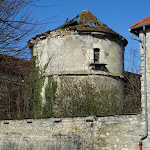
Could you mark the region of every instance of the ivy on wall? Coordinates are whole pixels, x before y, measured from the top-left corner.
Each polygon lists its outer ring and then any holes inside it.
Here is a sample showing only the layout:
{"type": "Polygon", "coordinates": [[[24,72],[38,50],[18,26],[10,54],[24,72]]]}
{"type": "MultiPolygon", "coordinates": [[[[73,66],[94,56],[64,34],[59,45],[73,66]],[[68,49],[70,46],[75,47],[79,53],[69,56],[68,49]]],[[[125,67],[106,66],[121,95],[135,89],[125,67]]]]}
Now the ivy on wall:
{"type": "Polygon", "coordinates": [[[43,76],[43,72],[41,72],[40,74],[39,69],[38,67],[35,67],[35,65],[32,65],[31,73],[30,75],[31,81],[29,83],[30,88],[29,89],[29,110],[30,108],[29,112],[29,116],[32,117],[36,117],[34,118],[40,117],[42,112],[41,113],[42,107],[42,99],[41,94],[42,88],[44,84],[45,78],[45,76],[43,76]]]}
{"type": "Polygon", "coordinates": [[[50,89],[53,88],[53,85],[56,85],[52,79],[53,78],[49,78],[48,83],[46,87],[46,92],[45,98],[46,96],[46,102],[43,108],[42,107],[42,97],[41,95],[42,89],[44,85],[45,79],[46,79],[45,72],[47,68],[50,61],[50,60],[46,63],[43,70],[39,70],[41,69],[35,65],[35,63],[36,57],[33,57],[32,60],[33,61],[31,67],[30,77],[29,88],[29,117],[32,118],[38,118],[52,116],[52,102],[48,99],[52,99],[53,102],[54,97],[52,93],[53,90],[50,89]],[[52,87],[51,85],[52,82],[52,87]],[[52,98],[53,96],[53,100],[52,98]]]}
{"type": "Polygon", "coordinates": [[[70,80],[66,80],[62,85],[59,93],[58,97],[57,97],[59,101],[58,104],[59,110],[60,111],[55,113],[56,117],[67,116],[87,116],[91,115],[104,116],[120,114],[122,110],[121,102],[118,94],[119,94],[119,90],[117,89],[110,89],[105,86],[102,85],[98,87],[91,84],[86,80],[78,83],[75,83],[70,80]]]}
{"type": "Polygon", "coordinates": [[[48,84],[46,86],[45,90],[45,94],[46,102],[43,109],[43,117],[53,117],[54,115],[53,109],[55,100],[56,100],[56,96],[57,84],[58,83],[53,80],[53,77],[48,77],[48,84]]]}

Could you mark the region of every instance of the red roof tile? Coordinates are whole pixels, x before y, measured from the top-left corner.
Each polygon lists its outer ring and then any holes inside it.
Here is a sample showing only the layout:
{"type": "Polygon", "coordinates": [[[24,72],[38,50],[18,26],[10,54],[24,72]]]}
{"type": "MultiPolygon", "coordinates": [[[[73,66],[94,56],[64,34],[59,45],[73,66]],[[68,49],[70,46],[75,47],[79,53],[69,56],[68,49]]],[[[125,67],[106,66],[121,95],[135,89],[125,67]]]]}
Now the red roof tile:
{"type": "Polygon", "coordinates": [[[138,22],[137,22],[131,26],[130,27],[130,28],[135,27],[142,25],[144,25],[148,23],[150,23],[150,16],[147,17],[143,19],[138,22]]]}

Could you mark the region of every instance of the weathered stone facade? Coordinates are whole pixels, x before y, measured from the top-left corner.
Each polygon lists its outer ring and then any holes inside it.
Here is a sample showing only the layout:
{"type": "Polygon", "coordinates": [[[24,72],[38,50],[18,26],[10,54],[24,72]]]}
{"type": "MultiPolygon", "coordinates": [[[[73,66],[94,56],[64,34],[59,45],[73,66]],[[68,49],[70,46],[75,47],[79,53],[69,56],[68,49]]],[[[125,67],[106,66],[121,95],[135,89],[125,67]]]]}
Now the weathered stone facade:
{"type": "Polygon", "coordinates": [[[47,75],[51,75],[74,74],[105,74],[105,72],[109,74],[110,73],[117,74],[121,76],[123,74],[124,68],[123,64],[124,60],[124,48],[122,45],[121,41],[115,42],[113,40],[109,40],[105,34],[105,37],[100,34],[102,33],[96,33],[100,36],[98,37],[94,37],[91,32],[89,33],[81,33],[70,31],[62,30],[61,32],[57,31],[52,31],[49,36],[45,39],[38,41],[38,43],[34,45],[33,50],[33,56],[36,56],[37,59],[36,62],[40,69],[44,69],[44,66],[49,62],[47,69],[45,73],[47,75]],[[99,70],[93,69],[92,68],[92,63],[94,63],[94,49],[99,49],[99,56],[97,64],[101,65],[105,65],[102,71],[100,67],[99,70]],[[53,36],[55,34],[58,36],[53,36]]]}
{"type": "MultiPolygon", "coordinates": [[[[25,150],[29,149],[34,150],[57,150],[55,149],[62,150],[134,150],[139,149],[139,145],[138,141],[140,137],[143,133],[144,125],[144,119],[139,115],[131,115],[129,116],[127,115],[125,116],[96,117],[93,116],[89,117],[85,117],[63,118],[37,119],[27,120],[10,120],[0,121],[0,149],[3,150],[25,150]]],[[[146,139],[143,144],[143,150],[150,150],[150,143],[145,144],[150,139],[146,139]]]]}
{"type": "MultiPolygon", "coordinates": [[[[141,45],[141,57],[142,63],[141,70],[142,74],[141,81],[142,85],[141,89],[142,99],[142,113],[135,115],[126,115],[103,117],[90,116],[88,117],[78,117],[39,119],[10,120],[0,120],[0,149],[3,150],[29,150],[27,149],[36,150],[135,150],[139,149],[139,140],[141,136],[145,134],[145,120],[144,116],[145,112],[144,109],[145,105],[144,104],[145,100],[144,95],[144,87],[143,56],[143,49],[141,45]]],[[[150,121],[150,56],[149,52],[150,42],[150,31],[148,28],[146,31],[146,59],[147,69],[146,73],[147,77],[146,84],[147,82],[147,89],[148,111],[148,118],[150,121]]],[[[40,52],[35,48],[37,53],[34,53],[38,56],[37,63],[42,69],[48,61],[48,57],[49,53],[48,51],[44,52],[46,46],[47,46],[48,39],[44,39],[38,43],[43,43],[43,49],[39,48],[40,52]],[[39,65],[38,61],[41,61],[40,65],[39,65]],[[41,53],[42,50],[44,53],[41,53]]],[[[73,76],[74,80],[81,80],[81,78],[90,78],[93,74],[94,78],[90,79],[90,82],[95,82],[100,73],[104,75],[100,77],[103,81],[105,76],[108,72],[104,73],[100,71],[99,74],[94,73],[89,75],[81,76],[73,76]]],[[[50,67],[49,71],[46,71],[47,75],[55,75],[54,77],[57,80],[65,80],[62,75],[63,70],[62,69],[60,75],[57,73],[60,71],[58,66],[56,75],[52,67],[50,67]],[[53,72],[54,74],[50,74],[53,72]]],[[[143,141],[143,150],[150,150],[150,138],[149,136],[143,141]]],[[[75,38],[80,36],[77,33],[75,36],[73,31],[73,35],[66,35],[65,38],[73,38],[76,42],[75,38]]],[[[79,71],[83,66],[78,64],[73,72],[79,71]]],[[[52,39],[53,42],[58,49],[61,42],[57,43],[52,39]]],[[[73,68],[69,62],[65,64],[69,68],[73,68]]],[[[139,37],[143,40],[143,34],[141,30],[139,37]]],[[[86,58],[82,57],[83,62],[87,62],[86,58]]],[[[59,65],[59,59],[57,64],[54,60],[53,63],[59,65]]],[[[115,44],[111,41],[107,43],[115,44]]],[[[84,37],[88,38],[89,34],[84,37]]],[[[63,62],[67,61],[62,58],[63,62]]],[[[57,38],[61,41],[61,37],[57,38]]],[[[58,56],[62,55],[61,51],[60,53],[58,56]]],[[[68,52],[68,56],[70,59],[70,55],[68,52]]],[[[85,67],[89,72],[88,67],[85,67]]],[[[102,44],[103,43],[103,39],[101,39],[102,44]]],[[[109,76],[113,75],[115,74],[109,74],[109,76]]],[[[150,131],[150,125],[148,125],[149,129],[150,131]]],[[[92,40],[95,40],[94,36],[92,40]]],[[[114,80],[112,83],[115,84],[114,80]]],[[[121,48],[118,49],[121,51],[121,48]]],[[[70,45],[72,47],[71,42],[70,45]]],[[[116,72],[120,74],[120,72],[116,72]]],[[[46,77],[45,83],[47,79],[46,77]]],[[[76,46],[73,47],[76,48],[76,46]]]]}
{"type": "MultiPolygon", "coordinates": [[[[146,78],[147,82],[146,80],[147,88],[147,96],[148,108],[148,112],[150,112],[150,29],[147,29],[146,32],[146,78]]],[[[141,92],[142,98],[142,100],[141,98],[142,102],[143,112],[144,114],[144,109],[145,107],[144,102],[145,104],[144,98],[145,100],[144,95],[144,58],[143,49],[140,43],[140,48],[141,52],[140,50],[142,63],[141,66],[141,71],[142,75],[141,79],[141,83],[142,89],[141,87],[142,94],[141,92]]],[[[141,31],[139,35],[139,38],[143,40],[143,32],[141,31]]],[[[149,119],[150,121],[150,117],[149,115],[149,119]]]]}
{"type": "Polygon", "coordinates": [[[140,46],[141,60],[142,61],[141,66],[141,75],[142,73],[141,82],[141,100],[142,112],[141,117],[144,118],[144,123],[143,121],[144,126],[143,131],[144,138],[140,138],[142,139],[141,142],[142,142],[144,146],[149,147],[150,135],[149,137],[150,127],[149,121],[150,119],[150,16],[147,17],[131,26],[130,28],[131,36],[134,40],[138,40],[140,42],[140,46]],[[133,34],[134,34],[139,37],[137,38],[133,38],[133,34]]]}
{"type": "MultiPolygon", "coordinates": [[[[122,36],[115,32],[106,25],[102,23],[90,12],[87,10],[82,12],[76,17],[53,31],[49,31],[33,38],[29,41],[29,45],[32,51],[33,56],[36,60],[36,65],[40,70],[44,70],[44,74],[46,77],[41,93],[42,99],[42,104],[45,105],[45,89],[48,81],[47,77],[50,76],[54,77],[57,82],[64,77],[66,80],[66,77],[74,79],[77,75],[78,80],[82,80],[85,76],[85,80],[89,76],[93,82],[92,84],[97,86],[98,89],[101,84],[109,88],[118,90],[119,88],[120,92],[118,93],[123,93],[123,86],[122,82],[124,69],[124,48],[127,44],[127,41],[122,36]]],[[[119,94],[121,100],[123,94],[119,94]]],[[[62,89],[57,89],[58,92],[62,89]]]]}
{"type": "MultiPolygon", "coordinates": [[[[150,116],[150,29],[147,29],[146,32],[146,79],[147,95],[147,106],[148,122],[148,132],[150,132],[150,122],[149,124],[150,116]]],[[[141,66],[141,71],[142,75],[141,80],[141,98],[142,112],[144,118],[145,112],[145,101],[144,86],[144,59],[143,48],[140,43],[140,50],[142,63],[141,66]]],[[[144,146],[145,145],[149,145],[149,142],[147,141],[150,141],[150,136],[148,136],[146,140],[143,141],[144,146]]],[[[143,32],[141,31],[139,35],[139,38],[143,40],[143,32]]]]}

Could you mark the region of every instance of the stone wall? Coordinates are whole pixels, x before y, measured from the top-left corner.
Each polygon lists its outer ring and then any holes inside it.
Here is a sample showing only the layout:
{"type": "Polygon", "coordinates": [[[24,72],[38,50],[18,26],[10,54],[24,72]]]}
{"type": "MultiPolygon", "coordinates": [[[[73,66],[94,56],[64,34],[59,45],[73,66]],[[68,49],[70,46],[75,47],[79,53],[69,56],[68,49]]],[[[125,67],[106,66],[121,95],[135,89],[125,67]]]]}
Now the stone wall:
{"type": "MultiPolygon", "coordinates": [[[[82,74],[87,73],[85,74],[91,73],[91,64],[94,63],[94,49],[97,48],[99,49],[99,60],[98,64],[105,64],[105,72],[109,72],[121,75],[124,69],[123,67],[124,57],[124,48],[122,43],[118,40],[119,41],[110,40],[108,34],[103,37],[93,37],[91,34],[93,33],[80,33],[71,31],[63,30],[56,30],[58,31],[53,31],[49,33],[48,37],[44,39],[36,39],[34,45],[32,49],[34,57],[35,55],[37,59],[36,64],[41,68],[39,69],[43,69],[45,65],[49,62],[48,67],[46,70],[46,75],[65,74],[82,74]]],[[[98,72],[102,69],[100,67],[100,70],[95,72],[98,72]]]]}
{"type": "MultiPolygon", "coordinates": [[[[42,86],[41,94],[42,100],[42,106],[45,106],[46,102],[45,90],[48,82],[48,77],[50,76],[57,77],[59,81],[63,78],[67,79],[68,78],[76,78],[80,81],[84,79],[85,81],[90,75],[90,80],[92,80],[92,84],[98,87],[103,84],[108,87],[108,86],[119,91],[118,97],[122,100],[123,90],[123,85],[122,83],[124,67],[124,48],[123,41],[118,38],[114,38],[110,36],[112,35],[106,34],[102,34],[98,32],[83,32],[71,31],[66,29],[62,30],[57,30],[49,32],[46,37],[38,36],[30,41],[30,47],[33,54],[33,61],[35,58],[35,63],[38,68],[42,73],[40,74],[46,78],[42,86]],[[98,50],[97,53],[94,51],[98,50]],[[95,63],[95,58],[97,60],[95,63]],[[61,75],[61,79],[60,78],[61,75]]],[[[58,87],[56,91],[59,91],[58,87]]],[[[58,83],[57,87],[60,85],[58,83]]],[[[65,96],[64,100],[67,98],[65,96]]]]}
{"type": "MultiPolygon", "coordinates": [[[[150,29],[146,29],[146,79],[147,95],[147,105],[148,121],[148,133],[150,130],[150,122],[149,124],[150,116],[150,29]]],[[[141,75],[142,73],[141,82],[141,98],[142,110],[142,114],[145,115],[145,103],[144,88],[144,53],[143,48],[140,42],[140,47],[141,59],[142,63],[141,64],[141,75]]],[[[149,142],[146,141],[150,141],[150,138],[149,135],[147,139],[142,142],[145,143],[148,145],[150,145],[149,142]]],[[[143,31],[140,31],[139,37],[142,41],[143,39],[143,31]]]]}
{"type": "MultiPolygon", "coordinates": [[[[72,116],[80,116],[99,115],[103,115],[103,116],[115,114],[124,114],[123,110],[125,110],[123,102],[124,95],[123,94],[123,78],[118,77],[111,75],[113,76],[96,75],[88,75],[84,74],[86,75],[58,75],[46,77],[44,86],[43,86],[42,90],[42,94],[41,94],[43,98],[42,101],[43,106],[46,106],[47,102],[51,102],[53,117],[72,116]],[[52,84],[53,80],[56,84],[58,86],[54,88],[52,87],[48,89],[49,86],[54,85],[52,84]],[[50,92],[51,94],[51,95],[55,95],[54,98],[47,96],[50,92]],[[52,94],[52,92],[52,91],[56,91],[56,92],[52,94]]],[[[50,110],[50,108],[47,109],[50,110]]]]}
{"type": "MultiPolygon", "coordinates": [[[[23,120],[6,120],[0,121],[0,149],[3,150],[63,150],[135,150],[139,149],[138,141],[140,136],[144,134],[144,121],[143,116],[139,114],[139,115],[116,116],[104,117],[96,117],[92,116],[88,117],[60,118],[38,119],[30,120],[29,119],[23,120]]],[[[149,138],[143,141],[143,150],[150,150],[149,138]]]]}

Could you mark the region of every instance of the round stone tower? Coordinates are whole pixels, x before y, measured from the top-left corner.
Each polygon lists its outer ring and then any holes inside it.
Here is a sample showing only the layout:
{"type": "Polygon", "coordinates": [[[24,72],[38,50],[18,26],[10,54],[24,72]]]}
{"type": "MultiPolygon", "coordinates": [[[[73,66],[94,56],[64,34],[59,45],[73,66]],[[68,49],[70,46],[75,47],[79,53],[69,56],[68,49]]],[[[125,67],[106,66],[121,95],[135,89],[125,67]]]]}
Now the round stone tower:
{"type": "Polygon", "coordinates": [[[46,77],[41,94],[43,104],[45,104],[45,89],[48,82],[48,77],[51,76],[58,84],[57,88],[58,88],[57,92],[61,91],[59,83],[67,83],[66,80],[70,83],[66,85],[67,87],[71,86],[70,84],[76,83],[87,82],[96,87],[98,87],[101,85],[105,86],[111,89],[119,89],[120,92],[122,92],[123,88],[121,80],[123,79],[124,63],[124,48],[127,44],[127,40],[117,33],[98,20],[90,11],[86,10],[75,17],[58,28],[52,31],[48,31],[33,38],[29,42],[29,46],[34,54],[32,55],[36,57],[36,66],[44,72],[44,76],[46,77]]]}

